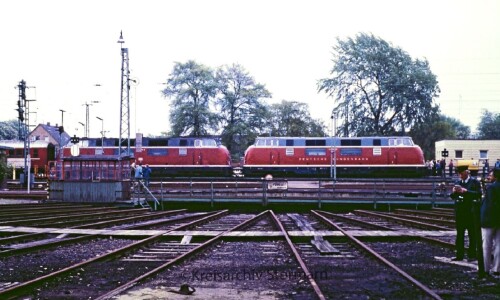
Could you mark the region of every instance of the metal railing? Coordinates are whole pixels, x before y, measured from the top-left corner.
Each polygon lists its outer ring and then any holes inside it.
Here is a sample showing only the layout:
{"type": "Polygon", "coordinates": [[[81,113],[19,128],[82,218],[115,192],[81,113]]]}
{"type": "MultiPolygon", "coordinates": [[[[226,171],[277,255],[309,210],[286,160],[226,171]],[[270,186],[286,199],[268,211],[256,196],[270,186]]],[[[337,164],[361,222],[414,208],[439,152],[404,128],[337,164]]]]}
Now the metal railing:
{"type": "Polygon", "coordinates": [[[418,179],[340,179],[334,180],[326,178],[289,179],[277,178],[271,180],[247,178],[162,178],[153,180],[149,185],[148,194],[157,202],[209,202],[212,206],[217,202],[254,203],[261,203],[264,207],[271,203],[316,203],[320,207],[324,203],[381,203],[422,204],[452,204],[453,202],[449,197],[453,180],[440,178],[418,179]]]}

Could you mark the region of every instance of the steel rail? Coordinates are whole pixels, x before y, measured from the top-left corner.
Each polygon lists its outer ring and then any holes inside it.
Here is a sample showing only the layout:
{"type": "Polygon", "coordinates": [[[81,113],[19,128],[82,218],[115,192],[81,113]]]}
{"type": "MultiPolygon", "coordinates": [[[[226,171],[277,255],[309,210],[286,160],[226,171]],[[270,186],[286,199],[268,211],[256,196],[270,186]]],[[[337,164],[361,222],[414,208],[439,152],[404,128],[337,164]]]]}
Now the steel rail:
{"type": "Polygon", "coordinates": [[[339,215],[330,212],[322,211],[317,211],[324,215],[328,215],[334,217],[334,218],[338,218],[349,221],[364,225],[370,226],[378,229],[394,231],[394,229],[384,225],[376,224],[361,220],[352,218],[347,216],[339,215]]]}
{"type": "Polygon", "coordinates": [[[399,221],[405,223],[427,228],[438,230],[443,230],[448,231],[452,229],[449,227],[444,227],[436,225],[405,219],[406,218],[397,217],[382,213],[372,212],[364,210],[355,210],[354,213],[359,213],[365,215],[375,216],[396,221],[399,221]]]}
{"type": "Polygon", "coordinates": [[[265,211],[250,219],[243,222],[228,230],[221,232],[214,237],[199,245],[189,251],[182,254],[168,262],[159,266],[152,270],[134,279],[103,295],[99,296],[96,300],[100,300],[109,299],[133,287],[137,284],[153,276],[167,268],[175,264],[192,255],[197,253],[221,239],[228,233],[239,229],[245,226],[262,218],[266,214],[270,211],[265,211]]]}
{"type": "Polygon", "coordinates": [[[168,232],[179,230],[204,222],[218,216],[223,215],[228,213],[227,209],[222,211],[216,212],[197,220],[160,233],[105,254],[76,264],[51,273],[16,285],[0,291],[0,299],[14,299],[26,293],[27,289],[31,289],[40,285],[47,281],[93,263],[113,258],[128,252],[133,249],[138,248],[162,238],[168,232]]]}
{"type": "Polygon", "coordinates": [[[453,212],[450,213],[436,212],[431,211],[427,210],[422,210],[402,209],[395,209],[394,212],[397,213],[399,212],[422,215],[426,215],[431,216],[444,218],[449,219],[454,219],[455,217],[453,212]]]}
{"type": "Polygon", "coordinates": [[[437,225],[450,226],[448,227],[455,228],[455,222],[456,221],[452,220],[434,219],[434,218],[427,216],[420,216],[412,214],[402,213],[396,212],[394,213],[386,213],[387,215],[392,216],[397,216],[406,219],[410,220],[421,221],[422,223],[426,223],[426,221],[430,221],[437,225]]]}
{"type": "MultiPolygon", "coordinates": [[[[317,210],[317,212],[318,212],[323,215],[323,216],[328,215],[335,218],[339,218],[345,220],[351,221],[365,225],[373,226],[377,228],[392,231],[397,231],[397,230],[387,226],[377,224],[369,223],[371,222],[355,219],[353,219],[346,216],[337,215],[326,211],[321,211],[317,210]]],[[[423,236],[419,236],[415,238],[417,238],[421,240],[430,242],[449,248],[453,249],[455,248],[455,244],[437,239],[435,238],[423,236]]]]}
{"type": "MultiPolygon", "coordinates": [[[[2,251],[0,251],[0,257],[4,257],[22,254],[25,253],[40,249],[43,249],[55,246],[69,244],[83,241],[97,237],[100,234],[85,234],[80,236],[69,238],[57,240],[53,240],[46,243],[42,243],[37,245],[25,247],[21,247],[2,251]]],[[[164,216],[186,211],[186,209],[176,210],[168,211],[156,214],[154,216],[164,216]]],[[[141,224],[133,224],[131,225],[127,225],[119,229],[137,229],[145,226],[141,224]]],[[[167,223],[176,221],[181,220],[180,218],[175,220],[158,220],[155,225],[163,223],[167,223]]],[[[54,233],[47,231],[46,232],[33,234],[31,237],[35,237],[54,233]]],[[[88,226],[99,224],[97,225],[102,225],[103,221],[98,223],[88,224],[88,226]]],[[[81,229],[83,228],[78,226],[76,227],[71,227],[68,229],[81,229]]],[[[189,219],[193,218],[193,216],[189,216],[182,219],[189,219]]],[[[123,222],[123,219],[119,219],[115,222],[123,222]]],[[[151,221],[148,225],[152,225],[151,221]]],[[[109,221],[104,222],[108,223],[109,221]]]]}
{"type": "Polygon", "coordinates": [[[302,259],[300,255],[295,247],[283,225],[276,216],[273,211],[270,211],[274,221],[281,231],[289,247],[292,251],[295,257],[314,290],[319,299],[326,299],[323,293],[314,279],[311,273],[308,269],[305,263],[302,259]]]}
{"type": "Polygon", "coordinates": [[[127,215],[135,213],[141,213],[145,214],[151,211],[145,208],[138,208],[140,209],[127,210],[117,211],[119,210],[96,213],[83,212],[85,213],[66,214],[62,216],[53,216],[47,217],[26,219],[20,220],[15,220],[0,222],[0,226],[19,226],[25,224],[31,224],[35,223],[38,226],[52,225],[53,224],[64,225],[68,223],[82,222],[87,221],[92,221],[92,219],[87,219],[97,216],[106,216],[110,215],[111,217],[118,214],[123,215],[127,215]],[[51,222],[60,220],[62,222],[55,223],[51,223],[51,222]],[[82,220],[75,220],[75,218],[79,218],[82,217],[82,220]],[[70,220],[72,221],[65,221],[70,220]]]}
{"type": "Polygon", "coordinates": [[[400,275],[413,284],[426,294],[434,299],[443,300],[440,296],[428,287],[389,261],[374,250],[350,234],[335,223],[325,217],[321,214],[316,211],[312,210],[312,213],[316,215],[320,219],[329,224],[341,232],[350,240],[358,246],[370,254],[393,270],[400,274],[400,275]]]}

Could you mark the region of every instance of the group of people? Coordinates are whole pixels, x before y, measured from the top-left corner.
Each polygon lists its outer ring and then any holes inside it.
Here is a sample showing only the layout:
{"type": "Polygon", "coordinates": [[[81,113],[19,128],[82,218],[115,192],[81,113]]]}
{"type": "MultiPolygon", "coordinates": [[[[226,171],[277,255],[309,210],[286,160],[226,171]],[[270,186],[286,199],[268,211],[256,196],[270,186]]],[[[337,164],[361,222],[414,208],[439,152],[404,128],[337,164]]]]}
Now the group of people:
{"type": "Polygon", "coordinates": [[[464,246],[465,232],[466,230],[469,238],[469,246],[467,252],[467,256],[468,260],[476,260],[478,254],[481,254],[484,265],[484,270],[485,274],[490,274],[494,276],[500,276],[500,168],[495,168],[489,172],[484,188],[480,181],[475,178],[471,177],[467,166],[458,166],[456,169],[459,176],[459,180],[452,189],[451,197],[455,202],[456,230],[456,257],[452,260],[464,260],[464,246]]]}
{"type": "Polygon", "coordinates": [[[446,177],[447,168],[448,166],[449,176],[451,177],[453,176],[453,172],[454,168],[453,160],[450,160],[450,162],[447,166],[446,161],[444,158],[440,160],[430,160],[426,161],[426,166],[428,171],[427,175],[432,176],[437,176],[446,177]]]}
{"type": "Polygon", "coordinates": [[[143,168],[142,163],[136,164],[134,161],[131,166],[131,174],[135,180],[139,181],[140,180],[144,180],[144,183],[146,187],[148,187],[150,182],[150,178],[152,171],[148,164],[146,164],[143,168]]]}

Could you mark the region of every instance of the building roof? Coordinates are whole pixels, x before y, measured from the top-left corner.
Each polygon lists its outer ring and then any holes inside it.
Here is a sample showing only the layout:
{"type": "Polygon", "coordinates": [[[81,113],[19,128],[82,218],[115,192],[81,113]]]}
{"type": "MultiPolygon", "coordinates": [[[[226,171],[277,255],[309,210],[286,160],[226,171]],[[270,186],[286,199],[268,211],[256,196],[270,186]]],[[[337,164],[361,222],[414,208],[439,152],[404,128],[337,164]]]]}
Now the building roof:
{"type": "Polygon", "coordinates": [[[49,124],[40,124],[36,127],[42,127],[54,140],[59,141],[61,138],[61,145],[63,146],[68,144],[70,140],[70,136],[67,132],[63,132],[62,135],[59,132],[59,126],[52,126],[49,124]]]}

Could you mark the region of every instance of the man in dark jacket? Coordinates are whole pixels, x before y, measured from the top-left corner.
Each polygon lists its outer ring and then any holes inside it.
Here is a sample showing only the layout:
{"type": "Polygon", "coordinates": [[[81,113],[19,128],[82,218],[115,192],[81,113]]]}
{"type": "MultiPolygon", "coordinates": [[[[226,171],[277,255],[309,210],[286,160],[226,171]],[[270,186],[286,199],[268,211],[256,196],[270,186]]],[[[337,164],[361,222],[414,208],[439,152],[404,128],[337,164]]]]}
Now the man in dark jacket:
{"type": "Polygon", "coordinates": [[[464,246],[465,230],[467,230],[469,241],[467,256],[469,260],[476,260],[478,238],[474,222],[474,218],[476,217],[475,205],[478,205],[482,195],[480,182],[476,179],[471,177],[467,166],[457,166],[457,172],[459,175],[459,181],[456,183],[450,196],[455,201],[455,205],[456,241],[456,256],[453,260],[464,260],[464,246]]]}
{"type": "Polygon", "coordinates": [[[500,180],[499,182],[500,174],[500,168],[495,168],[490,174],[490,180],[491,184],[486,188],[485,196],[482,202],[481,209],[481,222],[482,244],[485,272],[489,274],[490,270],[493,276],[500,276],[500,180]]]}

